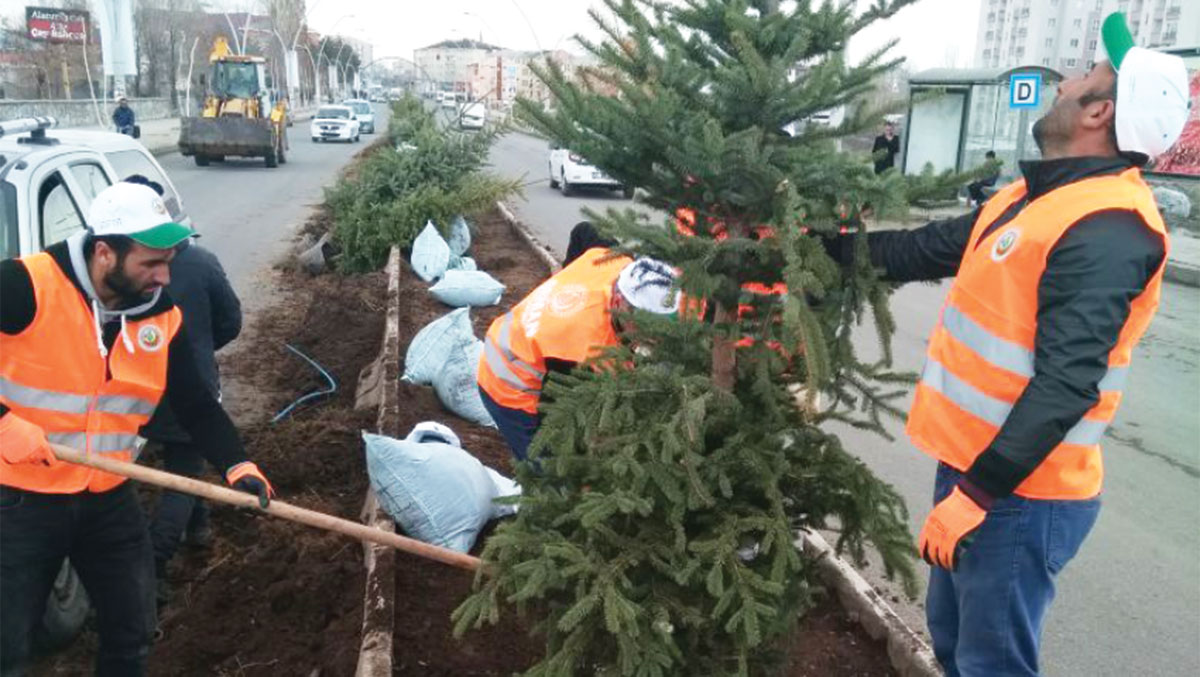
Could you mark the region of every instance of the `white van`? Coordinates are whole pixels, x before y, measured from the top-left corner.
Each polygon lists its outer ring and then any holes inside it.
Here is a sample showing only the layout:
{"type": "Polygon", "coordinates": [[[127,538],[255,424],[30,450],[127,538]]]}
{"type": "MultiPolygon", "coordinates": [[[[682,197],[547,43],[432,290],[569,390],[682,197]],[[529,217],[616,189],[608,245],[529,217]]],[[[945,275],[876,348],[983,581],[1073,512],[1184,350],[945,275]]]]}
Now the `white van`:
{"type": "Polygon", "coordinates": [[[486,121],[486,105],[480,101],[463,105],[459,118],[459,125],[461,129],[480,130],[484,128],[486,121]]]}

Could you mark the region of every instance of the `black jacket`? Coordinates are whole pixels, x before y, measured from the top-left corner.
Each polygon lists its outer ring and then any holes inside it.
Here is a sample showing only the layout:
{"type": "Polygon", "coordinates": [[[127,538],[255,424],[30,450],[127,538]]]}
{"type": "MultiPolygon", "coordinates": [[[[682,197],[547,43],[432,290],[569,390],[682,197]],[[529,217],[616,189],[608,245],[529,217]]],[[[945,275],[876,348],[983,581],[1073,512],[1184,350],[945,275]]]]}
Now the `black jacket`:
{"type": "MultiPolygon", "coordinates": [[[[1084,414],[1099,401],[1098,384],[1108,370],[1108,358],[1128,317],[1131,301],[1141,293],[1166,256],[1163,243],[1134,211],[1111,210],[1090,214],[1071,227],[1052,250],[1038,287],[1038,307],[1034,375],[993,441],[968,470],[967,477],[976,487],[997,498],[1007,496],[1034,470],[1084,414]]],[[[868,239],[872,262],[891,281],[933,280],[955,276],[971,235],[978,211],[913,230],[869,233],[868,239]]],[[[990,231],[1010,221],[1030,201],[1055,189],[1084,178],[1120,173],[1133,165],[1121,158],[1082,157],[1020,163],[1027,184],[1028,194],[999,218],[990,231]]],[[[844,263],[852,257],[848,236],[830,243],[829,252],[844,263]]]]}
{"type": "MultiPolygon", "coordinates": [[[[194,243],[187,243],[176,255],[170,264],[171,280],[167,290],[175,304],[180,308],[199,375],[210,392],[219,399],[221,389],[215,353],[238,336],[242,327],[241,305],[218,259],[213,253],[194,243]]],[[[186,441],[188,437],[181,429],[168,404],[165,400],[142,432],[143,436],[156,441],[186,441]]]]}
{"type": "MultiPolygon", "coordinates": [[[[221,472],[247,459],[236,429],[197,367],[186,322],[169,344],[166,390],[163,398],[177,415],[180,426],[190,435],[199,451],[221,472]]],[[[19,334],[30,325],[36,314],[36,301],[31,278],[25,265],[18,259],[0,260],[0,331],[6,334],[19,334]]],[[[74,272],[66,241],[49,247],[47,251],[76,287],[88,303],[88,296],[74,272]]],[[[120,330],[120,322],[104,323],[102,334],[105,345],[111,350],[120,330]]],[[[168,292],[164,292],[155,306],[145,312],[144,316],[153,316],[170,310],[174,305],[168,292]]],[[[0,415],[7,415],[7,408],[0,404],[0,415]]]]}

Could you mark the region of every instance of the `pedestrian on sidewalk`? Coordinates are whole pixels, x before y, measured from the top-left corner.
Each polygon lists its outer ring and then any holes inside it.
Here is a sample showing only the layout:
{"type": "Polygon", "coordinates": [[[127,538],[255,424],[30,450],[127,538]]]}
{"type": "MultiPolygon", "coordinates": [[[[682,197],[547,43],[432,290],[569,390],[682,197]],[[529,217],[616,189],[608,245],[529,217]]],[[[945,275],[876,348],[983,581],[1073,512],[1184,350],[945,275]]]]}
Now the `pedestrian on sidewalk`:
{"type": "MultiPolygon", "coordinates": [[[[1039,649],[1044,618],[1055,595],[1055,579],[1076,554],[1098,517],[1103,476],[1100,442],[1118,407],[1134,349],[1158,309],[1168,237],[1140,167],[1175,143],[1188,114],[1186,71],[1180,58],[1135,47],[1122,13],[1107,17],[1101,35],[1109,59],[1060,84],[1054,105],[1032,128],[1043,160],[1021,162],[1023,179],[1004,187],[973,213],[913,230],[870,233],[868,241],[872,264],[896,282],[956,277],[933,334],[906,428],[915,446],[938,460],[933,509],[920,534],[918,550],[932,566],[926,600],[927,619],[935,654],[949,677],[1038,676],[1039,649]]],[[[844,263],[853,257],[851,241],[832,241],[829,252],[844,263]]]]}
{"type": "MultiPolygon", "coordinates": [[[[973,204],[977,207],[983,204],[987,199],[984,189],[993,187],[999,179],[999,169],[997,168],[994,172],[968,184],[968,194],[973,204]]],[[[988,150],[985,154],[985,161],[988,162],[995,160],[996,156],[994,150],[988,150]]]]}
{"type": "MultiPolygon", "coordinates": [[[[170,264],[170,283],[166,290],[181,312],[201,379],[210,393],[220,401],[221,388],[215,353],[237,337],[242,329],[241,304],[216,255],[191,240],[184,240],[170,264]]],[[[157,601],[160,608],[169,601],[167,567],[182,541],[194,547],[207,547],[211,540],[207,505],[204,500],[187,493],[163,490],[150,527],[157,583],[157,601]]],[[[167,472],[195,478],[203,472],[203,457],[190,436],[182,428],[168,402],[162,401],[141,434],[159,448],[167,472]]],[[[124,181],[150,186],[161,196],[163,186],[140,175],[132,175],[124,181]]]]}
{"type": "Polygon", "coordinates": [[[114,110],[112,114],[112,120],[116,128],[117,132],[131,136],[135,136],[135,112],[129,107],[127,98],[124,96],[120,96],[117,101],[118,105],[114,110]]]}
{"type": "Polygon", "coordinates": [[[122,461],[136,460],[138,431],[164,399],[202,454],[223,471],[228,484],[257,496],[264,507],[274,493],[266,477],[247,458],[235,427],[201,377],[181,313],[163,289],[170,281],[169,267],[177,245],[193,235],[191,228],[172,222],[162,199],[149,187],[120,182],[101,191],[89,206],[88,229],[35,255],[0,262],[0,674],[22,675],[29,659],[32,630],[42,615],[63,558],[69,557],[95,609],[99,640],[96,675],[144,675],[155,621],[153,556],[148,530],[134,489],[124,477],[57,460],[49,443],[57,443],[122,461]]]}
{"type": "Polygon", "coordinates": [[[876,158],[874,162],[874,170],[876,175],[881,174],[886,170],[894,167],[895,158],[900,149],[900,138],[895,132],[895,124],[888,120],[884,125],[883,132],[874,139],[872,153],[876,158]]]}
{"type": "Polygon", "coordinates": [[[668,264],[645,257],[634,261],[624,256],[602,260],[611,254],[605,247],[589,248],[492,324],[487,334],[477,376],[482,400],[517,460],[525,460],[529,445],[540,424],[539,406],[544,382],[550,372],[568,373],[580,363],[617,343],[624,328],[621,316],[632,308],[659,314],[675,313],[680,305],[677,297],[668,305],[676,273],[668,264]]]}

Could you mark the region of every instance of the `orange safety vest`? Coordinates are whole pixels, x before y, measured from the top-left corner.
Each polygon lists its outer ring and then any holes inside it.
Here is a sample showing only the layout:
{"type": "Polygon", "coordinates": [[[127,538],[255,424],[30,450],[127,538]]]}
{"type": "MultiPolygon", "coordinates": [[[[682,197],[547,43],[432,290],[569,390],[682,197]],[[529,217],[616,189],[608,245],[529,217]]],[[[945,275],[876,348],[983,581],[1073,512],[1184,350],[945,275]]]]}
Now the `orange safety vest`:
{"type": "Polygon", "coordinates": [[[592,248],[537,288],[507,313],[493,321],[486,336],[477,376],[479,386],[499,405],[536,414],[546,370],[546,357],[579,363],[596,355],[604,348],[617,344],[617,337],[612,325],[610,311],[614,284],[621,271],[632,259],[622,256],[597,264],[609,251],[603,248],[592,248]]]}
{"type": "MultiPolygon", "coordinates": [[[[993,440],[1034,374],[1034,356],[1039,283],[1053,247],[1072,225],[1091,213],[1112,209],[1134,210],[1167,246],[1167,233],[1150,191],[1136,168],[1117,175],[1086,179],[1061,187],[1029,202],[1012,221],[983,237],[989,226],[1027,193],[1024,180],[1008,185],[986,203],[974,227],[958,273],[929,342],[928,354],[906,430],[917,448],[964,473],[993,440]]],[[[1131,305],[1129,315],[1109,358],[1109,371],[1099,384],[1100,399],[1014,492],[1022,497],[1040,499],[1086,499],[1100,494],[1104,472],[1099,442],[1117,410],[1130,364],[1132,350],[1148,327],[1159,304],[1163,269],[1161,265],[1131,305]]]]}
{"type": "MultiPolygon", "coordinates": [[[[48,253],[38,253],[22,259],[32,280],[37,310],[32,323],[18,335],[0,334],[0,401],[16,414],[42,428],[50,442],[125,461],[136,461],[137,430],[148,421],[165,391],[169,344],[180,328],[182,316],[178,309],[127,323],[125,329],[133,350],[119,337],[106,358],[100,355],[91,308],[72,282],[48,253]]],[[[68,463],[54,465],[0,463],[0,484],[34,492],[58,494],[108,491],[125,481],[124,477],[68,463]]]]}

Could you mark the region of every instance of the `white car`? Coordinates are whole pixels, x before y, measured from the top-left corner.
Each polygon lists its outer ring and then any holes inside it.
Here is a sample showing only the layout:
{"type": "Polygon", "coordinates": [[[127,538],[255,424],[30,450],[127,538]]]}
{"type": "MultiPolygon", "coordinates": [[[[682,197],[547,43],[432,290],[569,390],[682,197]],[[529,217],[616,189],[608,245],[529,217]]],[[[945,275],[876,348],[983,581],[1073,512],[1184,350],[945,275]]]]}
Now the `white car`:
{"type": "Polygon", "coordinates": [[[28,255],[63,240],[85,227],[84,218],[95,195],[108,186],[137,173],[163,186],[164,202],[173,220],[191,226],[178,192],[157,161],[141,143],[128,136],[114,132],[82,130],[56,130],[54,118],[39,117],[0,123],[0,259],[28,255]]]}
{"type": "Polygon", "coordinates": [[[360,135],[360,125],[353,110],[345,105],[326,105],[319,108],[310,125],[310,133],[313,142],[325,140],[338,140],[350,142],[358,142],[360,135]]]}
{"type": "Polygon", "coordinates": [[[591,187],[621,190],[626,198],[633,198],[634,188],[625,186],[590,164],[576,153],[552,143],[550,147],[549,163],[549,180],[550,188],[559,188],[564,196],[571,195],[577,187],[591,187]]]}
{"type": "Polygon", "coordinates": [[[481,102],[467,103],[462,107],[459,117],[459,125],[461,129],[469,129],[480,130],[484,128],[486,120],[486,105],[481,102]]]}
{"type": "Polygon", "coordinates": [[[374,112],[370,102],[359,99],[351,99],[342,102],[342,105],[351,108],[354,112],[356,117],[359,122],[361,132],[372,134],[376,132],[374,112]]]}

